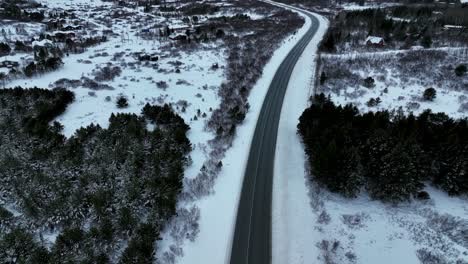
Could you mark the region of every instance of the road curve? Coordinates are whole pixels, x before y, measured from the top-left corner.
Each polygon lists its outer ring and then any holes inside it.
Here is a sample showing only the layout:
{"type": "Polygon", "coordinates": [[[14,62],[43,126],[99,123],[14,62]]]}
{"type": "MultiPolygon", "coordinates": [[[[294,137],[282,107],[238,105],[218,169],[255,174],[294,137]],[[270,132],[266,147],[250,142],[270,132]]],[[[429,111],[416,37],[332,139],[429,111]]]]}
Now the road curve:
{"type": "Polygon", "coordinates": [[[318,30],[319,22],[317,18],[308,12],[294,7],[286,6],[309,17],[312,23],[309,29],[289,53],[277,70],[273,78],[262,106],[253,137],[243,183],[232,244],[232,248],[230,260],[230,264],[271,264],[271,228],[272,188],[275,153],[279,122],[283,101],[290,77],[296,63],[306,47],[318,30]]]}

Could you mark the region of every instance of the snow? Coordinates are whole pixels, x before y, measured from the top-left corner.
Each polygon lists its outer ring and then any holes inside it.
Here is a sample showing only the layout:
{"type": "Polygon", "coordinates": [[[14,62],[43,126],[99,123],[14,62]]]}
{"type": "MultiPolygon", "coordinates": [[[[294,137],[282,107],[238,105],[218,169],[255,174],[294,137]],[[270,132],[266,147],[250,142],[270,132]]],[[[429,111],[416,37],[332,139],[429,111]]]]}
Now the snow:
{"type": "Polygon", "coordinates": [[[374,36],[368,36],[365,42],[367,43],[370,42],[372,44],[380,44],[383,40],[383,38],[374,36]]]}
{"type": "Polygon", "coordinates": [[[36,23],[28,22],[30,23],[18,22],[14,22],[7,20],[2,20],[0,23],[0,42],[14,42],[18,40],[21,41],[28,41],[32,39],[32,37],[38,36],[45,31],[45,25],[40,23],[36,23]]]}
{"type": "Polygon", "coordinates": [[[354,3],[346,3],[340,6],[345,10],[353,11],[360,10],[372,9],[383,8],[388,7],[402,5],[398,3],[378,3],[380,4],[373,3],[369,4],[361,5],[354,3]]]}
{"type": "MultiPolygon", "coordinates": [[[[308,45],[294,68],[285,97],[280,119],[276,151],[273,187],[272,226],[272,264],[279,264],[288,263],[292,264],[301,263],[315,263],[318,253],[315,246],[316,232],[312,223],[314,216],[309,204],[308,189],[306,185],[306,177],[304,166],[306,158],[296,131],[299,117],[307,106],[315,74],[316,54],[318,43],[323,37],[328,26],[328,21],[322,16],[314,14],[320,21],[319,29],[313,39],[308,45]]],[[[304,16],[307,20],[307,24],[312,23],[308,17],[304,16]]]]}
{"type": "MultiPolygon", "coordinates": [[[[91,17],[89,12],[90,6],[108,5],[98,1],[88,1],[42,0],[46,5],[76,10],[79,16],[93,24],[97,25],[100,30],[112,29],[118,35],[109,37],[108,41],[90,48],[82,54],[71,54],[63,58],[64,66],[56,71],[39,75],[30,79],[16,79],[6,84],[7,87],[21,86],[26,87],[54,88],[54,83],[63,78],[78,80],[85,76],[94,80],[93,71],[98,67],[104,67],[111,63],[122,68],[122,74],[111,81],[102,82],[114,89],[108,90],[92,90],[81,86],[69,89],[75,93],[75,101],[69,105],[64,113],[55,120],[64,125],[63,134],[67,137],[72,136],[78,128],[89,125],[93,123],[105,128],[109,123],[108,119],[112,113],[133,113],[140,114],[143,107],[146,103],[161,105],[165,103],[172,103],[174,109],[191,128],[187,135],[193,146],[193,150],[190,154],[193,164],[185,172],[185,177],[194,177],[199,171],[199,167],[207,158],[206,150],[208,143],[215,135],[205,130],[205,120],[209,117],[198,116],[196,121],[197,109],[210,116],[210,108],[216,109],[219,104],[217,90],[224,79],[224,68],[226,64],[224,48],[220,48],[215,44],[205,44],[200,49],[185,51],[170,47],[173,42],[162,40],[143,40],[138,35],[141,27],[146,26],[145,22],[139,22],[120,20],[112,24],[111,29],[102,24],[98,17],[104,17],[113,10],[104,9],[94,10],[100,14],[91,17]],[[148,54],[157,54],[159,58],[158,62],[139,63],[134,53],[141,52],[148,54]],[[121,95],[126,96],[130,106],[123,109],[116,108],[116,98],[121,95]],[[156,83],[164,80],[168,85],[167,89],[158,88],[156,83]],[[181,72],[177,73],[174,65],[177,60],[183,63],[178,67],[181,72]],[[113,61],[113,56],[119,53],[124,55],[119,59],[113,61]],[[210,67],[215,63],[219,64],[219,69],[214,70],[210,67]],[[184,113],[182,104],[185,100],[188,104],[184,113]]],[[[17,54],[13,56],[2,57],[2,59],[13,59],[21,61],[25,54],[17,54]]],[[[53,243],[56,234],[42,233],[44,238],[53,243]]],[[[137,19],[148,15],[138,11],[131,19],[137,19]]],[[[157,21],[158,16],[151,21],[157,21]]]]}
{"type": "MultiPolygon", "coordinates": [[[[237,214],[237,207],[239,200],[243,178],[251,142],[262,104],[274,74],[281,63],[291,49],[306,32],[310,24],[310,20],[294,35],[288,38],[274,54],[270,61],[266,64],[262,76],[255,85],[249,97],[250,109],[243,124],[237,128],[236,139],[223,160],[223,168],[215,184],[213,195],[208,196],[197,202],[201,214],[199,223],[200,231],[195,241],[187,241],[183,248],[184,254],[177,262],[182,264],[201,263],[225,263],[229,262],[231,247],[231,242],[234,231],[235,222],[237,214]]],[[[167,242],[160,245],[163,247],[168,247],[167,242]]]]}
{"type": "MultiPolygon", "coordinates": [[[[420,263],[417,250],[425,249],[444,258],[439,263],[465,263],[468,258],[468,249],[464,241],[450,234],[451,229],[444,229],[445,219],[454,219],[462,223],[455,227],[453,232],[462,232],[468,218],[468,201],[466,197],[451,197],[430,185],[425,188],[432,198],[428,201],[415,201],[394,206],[372,200],[364,193],[354,199],[348,199],[336,194],[331,193],[311,182],[306,167],[306,158],[303,147],[297,132],[298,119],[308,104],[308,98],[313,94],[312,90],[315,70],[315,43],[313,40],[295,67],[288,88],[282,110],[276,151],[273,196],[273,263],[379,263],[383,264],[404,263],[420,263]],[[331,249],[334,242],[337,249],[331,249]]],[[[365,103],[370,97],[380,96],[383,100],[378,109],[393,109],[398,103],[398,97],[404,95],[410,100],[408,94],[421,96],[423,87],[415,86],[403,88],[398,83],[392,86],[387,94],[382,95],[383,84],[376,80],[376,88],[358,100],[365,103]]],[[[457,111],[459,104],[454,102],[465,92],[452,91],[439,94],[435,102],[421,102],[421,110],[431,108],[435,111],[444,111],[453,116],[460,117],[465,116],[457,111]]],[[[342,95],[330,94],[336,103],[349,103],[344,94],[353,92],[354,88],[347,88],[342,95]]],[[[363,112],[371,110],[361,104],[358,108],[363,112]]],[[[337,55],[338,56],[367,56],[370,54],[337,55]]],[[[321,31],[325,29],[327,23],[321,23],[321,31]]],[[[388,54],[394,54],[401,51],[393,51],[388,54]]]]}
{"type": "Polygon", "coordinates": [[[458,25],[444,25],[444,28],[447,29],[462,29],[465,27],[458,25]]]}
{"type": "Polygon", "coordinates": [[[33,47],[43,47],[53,45],[53,42],[49,40],[45,39],[44,39],[40,41],[33,41],[32,44],[33,47]]]}

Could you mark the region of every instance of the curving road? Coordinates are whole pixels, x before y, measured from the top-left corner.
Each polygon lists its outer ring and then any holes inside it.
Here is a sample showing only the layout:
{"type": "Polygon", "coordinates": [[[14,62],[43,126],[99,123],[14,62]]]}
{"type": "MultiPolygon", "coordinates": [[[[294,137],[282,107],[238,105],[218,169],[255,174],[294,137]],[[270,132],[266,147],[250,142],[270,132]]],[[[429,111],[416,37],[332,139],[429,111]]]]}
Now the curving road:
{"type": "Polygon", "coordinates": [[[309,29],[289,53],[279,67],[271,83],[263,104],[255,130],[252,142],[245,174],[239,203],[230,259],[230,264],[266,264],[271,262],[271,223],[272,191],[273,171],[278,128],[281,110],[285,94],[293,68],[306,47],[318,30],[319,22],[317,18],[303,10],[288,6],[309,17],[312,23],[309,29]]]}

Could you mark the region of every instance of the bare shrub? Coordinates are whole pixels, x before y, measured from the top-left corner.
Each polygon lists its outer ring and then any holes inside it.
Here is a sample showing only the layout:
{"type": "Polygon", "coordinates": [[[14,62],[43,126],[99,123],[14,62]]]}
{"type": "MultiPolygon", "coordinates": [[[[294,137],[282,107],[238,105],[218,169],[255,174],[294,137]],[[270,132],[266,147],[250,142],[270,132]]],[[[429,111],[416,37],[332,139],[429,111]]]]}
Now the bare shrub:
{"type": "Polygon", "coordinates": [[[331,220],[331,218],[329,214],[324,210],[320,213],[320,214],[317,219],[317,223],[322,224],[329,224],[331,220]]]}
{"type": "Polygon", "coordinates": [[[422,264],[441,264],[448,263],[444,258],[442,255],[432,252],[430,249],[425,248],[421,248],[416,251],[418,259],[420,260],[422,264]]]}
{"type": "Polygon", "coordinates": [[[329,264],[335,264],[339,263],[335,260],[337,257],[337,252],[340,246],[340,242],[336,240],[330,241],[326,240],[322,240],[317,246],[321,249],[324,262],[324,263],[329,264]]]}
{"type": "Polygon", "coordinates": [[[91,79],[87,77],[82,77],[81,80],[82,84],[81,85],[86,88],[88,88],[94,90],[113,90],[114,88],[106,84],[103,84],[91,79]]]}
{"type": "Polygon", "coordinates": [[[466,103],[462,103],[459,108],[458,111],[458,112],[467,113],[468,111],[468,102],[464,102],[466,103]]]}
{"type": "Polygon", "coordinates": [[[99,69],[95,69],[92,74],[96,77],[94,79],[99,82],[104,81],[111,81],[115,79],[115,77],[120,76],[120,75],[122,71],[120,67],[118,66],[113,66],[115,67],[109,66],[107,66],[99,69]]]}
{"type": "Polygon", "coordinates": [[[420,104],[417,102],[411,101],[413,102],[408,102],[406,106],[408,110],[416,110],[420,108],[420,104]]]}
{"type": "Polygon", "coordinates": [[[427,225],[432,229],[444,235],[448,236],[451,240],[460,245],[466,248],[468,247],[468,220],[457,217],[447,214],[440,214],[436,212],[427,210],[424,215],[427,217],[427,225]]]}
{"type": "Polygon", "coordinates": [[[370,216],[364,213],[357,213],[359,214],[349,215],[342,215],[342,222],[347,226],[352,229],[359,229],[365,227],[364,221],[368,219],[369,217],[370,216]]]}
{"type": "Polygon", "coordinates": [[[54,82],[53,86],[56,87],[71,88],[75,88],[82,85],[82,82],[79,80],[71,80],[66,78],[62,78],[54,82]]]}
{"type": "Polygon", "coordinates": [[[168,88],[168,86],[167,82],[163,81],[160,81],[156,82],[156,84],[157,88],[162,89],[164,90],[168,88]]]}

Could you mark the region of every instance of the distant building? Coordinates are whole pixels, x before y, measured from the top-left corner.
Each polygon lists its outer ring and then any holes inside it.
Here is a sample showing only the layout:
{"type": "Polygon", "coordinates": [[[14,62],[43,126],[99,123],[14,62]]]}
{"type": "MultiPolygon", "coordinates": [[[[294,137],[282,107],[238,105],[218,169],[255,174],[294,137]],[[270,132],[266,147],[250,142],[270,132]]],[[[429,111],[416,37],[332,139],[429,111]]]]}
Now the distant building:
{"type": "Polygon", "coordinates": [[[47,39],[44,39],[40,41],[34,41],[32,42],[32,46],[33,48],[40,47],[51,47],[53,46],[53,42],[47,39]]]}
{"type": "Polygon", "coordinates": [[[188,39],[187,35],[186,34],[182,34],[178,33],[180,34],[171,34],[169,37],[169,39],[174,40],[179,40],[184,41],[188,39]]]}
{"type": "Polygon", "coordinates": [[[456,25],[444,25],[444,30],[459,31],[464,30],[465,28],[464,26],[456,25]]]}
{"type": "Polygon", "coordinates": [[[372,47],[383,47],[385,44],[384,39],[380,37],[372,36],[368,36],[365,42],[366,45],[372,47]]]}

